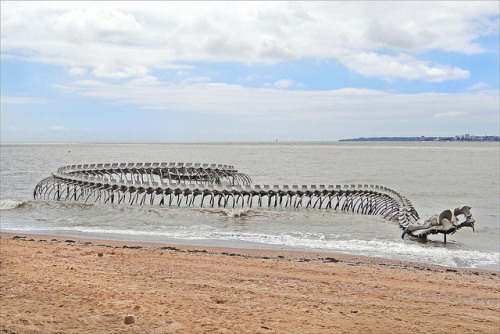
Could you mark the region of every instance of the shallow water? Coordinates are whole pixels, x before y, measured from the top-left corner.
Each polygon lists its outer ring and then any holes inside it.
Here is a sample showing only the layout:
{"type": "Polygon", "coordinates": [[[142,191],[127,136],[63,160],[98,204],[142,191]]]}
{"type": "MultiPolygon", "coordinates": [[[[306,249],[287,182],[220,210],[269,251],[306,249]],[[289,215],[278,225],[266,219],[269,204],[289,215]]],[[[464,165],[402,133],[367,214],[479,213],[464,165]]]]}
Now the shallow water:
{"type": "Polygon", "coordinates": [[[332,143],[215,143],[193,144],[168,143],[142,144],[1,144],[1,230],[8,232],[43,233],[98,238],[238,247],[311,250],[319,252],[336,252],[432,263],[450,266],[485,268],[499,270],[500,147],[498,143],[391,142],[383,143],[361,143],[336,142],[332,143]],[[411,200],[422,219],[447,209],[469,204],[476,222],[476,233],[467,227],[448,237],[448,244],[443,244],[441,235],[430,236],[427,242],[399,238],[402,232],[396,223],[384,221],[382,217],[348,214],[331,210],[276,208],[234,209],[115,205],[96,203],[45,202],[32,199],[33,189],[38,182],[62,165],[99,162],[193,162],[230,164],[251,176],[254,184],[282,185],[287,184],[375,184],[387,186],[403,194],[411,200]]]}

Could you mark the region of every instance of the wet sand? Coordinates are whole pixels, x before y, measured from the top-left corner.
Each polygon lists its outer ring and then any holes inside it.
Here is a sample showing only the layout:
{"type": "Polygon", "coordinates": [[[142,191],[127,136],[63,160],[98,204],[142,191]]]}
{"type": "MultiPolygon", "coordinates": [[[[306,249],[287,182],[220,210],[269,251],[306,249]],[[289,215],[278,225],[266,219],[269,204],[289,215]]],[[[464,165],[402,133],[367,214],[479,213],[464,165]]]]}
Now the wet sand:
{"type": "Polygon", "coordinates": [[[500,271],[449,268],[424,264],[332,254],[169,245],[146,243],[108,241],[54,236],[26,235],[1,233],[0,245],[0,333],[388,333],[500,333],[500,271]]]}

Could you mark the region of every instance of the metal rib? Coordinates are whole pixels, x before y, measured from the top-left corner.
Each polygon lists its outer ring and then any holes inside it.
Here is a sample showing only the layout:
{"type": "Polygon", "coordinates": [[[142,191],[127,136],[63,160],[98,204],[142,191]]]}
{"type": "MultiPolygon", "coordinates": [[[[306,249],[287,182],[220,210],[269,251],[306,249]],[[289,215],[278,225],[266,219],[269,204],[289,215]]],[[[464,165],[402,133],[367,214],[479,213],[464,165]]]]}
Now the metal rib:
{"type": "Polygon", "coordinates": [[[72,165],[61,167],[49,177],[42,180],[34,187],[33,197],[48,200],[64,200],[92,202],[162,205],[194,206],[206,204],[205,197],[210,197],[209,203],[210,207],[241,207],[254,205],[272,207],[280,206],[298,208],[332,209],[369,215],[381,215],[389,219],[398,219],[400,226],[405,228],[418,218],[418,214],[409,200],[395,191],[382,186],[367,185],[335,186],[313,185],[300,187],[296,185],[270,186],[251,185],[251,177],[238,171],[232,166],[217,164],[185,163],[167,163],[117,163],[72,165]]]}

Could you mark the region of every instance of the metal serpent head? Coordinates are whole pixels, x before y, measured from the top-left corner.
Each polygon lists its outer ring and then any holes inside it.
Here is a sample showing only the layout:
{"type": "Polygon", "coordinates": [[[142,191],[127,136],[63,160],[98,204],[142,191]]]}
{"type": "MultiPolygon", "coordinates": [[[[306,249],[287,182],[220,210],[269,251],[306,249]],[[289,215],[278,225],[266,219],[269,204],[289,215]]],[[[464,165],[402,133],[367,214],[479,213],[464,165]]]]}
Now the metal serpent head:
{"type": "Polygon", "coordinates": [[[458,207],[454,209],[454,214],[457,219],[459,215],[464,215],[466,220],[458,224],[457,229],[463,227],[471,227],[474,232],[474,226],[475,220],[470,212],[471,207],[469,206],[463,206],[462,208],[458,208],[458,207]]]}

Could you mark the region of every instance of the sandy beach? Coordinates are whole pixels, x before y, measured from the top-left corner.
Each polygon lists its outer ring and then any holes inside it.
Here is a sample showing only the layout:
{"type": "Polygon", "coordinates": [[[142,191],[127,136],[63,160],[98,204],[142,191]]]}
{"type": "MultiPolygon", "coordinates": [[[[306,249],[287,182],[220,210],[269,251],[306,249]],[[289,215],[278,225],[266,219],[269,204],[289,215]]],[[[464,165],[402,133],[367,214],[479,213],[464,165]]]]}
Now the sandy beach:
{"type": "Polygon", "coordinates": [[[496,271],[451,268],[363,257],[279,251],[232,249],[94,240],[55,236],[25,235],[2,233],[0,243],[0,273],[1,281],[0,332],[5,333],[382,333],[500,333],[500,273],[496,271]]]}

